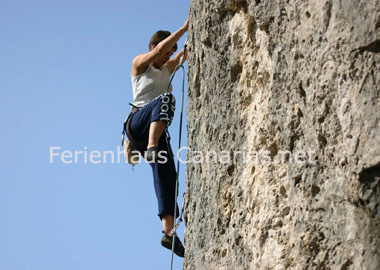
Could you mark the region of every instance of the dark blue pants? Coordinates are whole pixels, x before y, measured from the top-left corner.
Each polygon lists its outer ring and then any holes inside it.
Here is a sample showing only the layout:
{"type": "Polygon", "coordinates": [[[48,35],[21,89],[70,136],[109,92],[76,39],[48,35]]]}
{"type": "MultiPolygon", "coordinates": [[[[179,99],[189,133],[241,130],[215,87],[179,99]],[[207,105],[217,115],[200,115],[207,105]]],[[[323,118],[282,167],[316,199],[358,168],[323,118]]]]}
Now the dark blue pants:
{"type": "MultiPolygon", "coordinates": [[[[164,163],[158,162],[150,163],[153,173],[155,191],[158,202],[158,215],[161,219],[165,215],[174,215],[175,194],[176,178],[176,171],[170,142],[165,131],[164,131],[159,140],[158,146],[161,156],[165,156],[166,162],[164,163]]],[[[174,115],[175,105],[175,99],[173,95],[169,93],[165,93],[153,100],[151,102],[132,114],[130,122],[130,130],[131,134],[136,141],[145,141],[146,143],[139,145],[135,145],[135,147],[143,157],[147,147],[147,143],[149,135],[149,127],[152,122],[161,120],[165,121],[170,125],[174,115]]],[[[179,215],[178,205],[176,205],[177,211],[177,218],[179,215]]]]}

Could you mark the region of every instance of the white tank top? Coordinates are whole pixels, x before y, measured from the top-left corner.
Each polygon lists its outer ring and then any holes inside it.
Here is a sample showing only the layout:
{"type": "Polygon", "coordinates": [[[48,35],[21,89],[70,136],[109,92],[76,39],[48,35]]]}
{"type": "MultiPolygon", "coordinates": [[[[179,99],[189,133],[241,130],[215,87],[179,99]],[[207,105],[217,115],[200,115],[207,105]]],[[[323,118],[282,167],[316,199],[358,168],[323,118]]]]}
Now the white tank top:
{"type": "MultiPolygon", "coordinates": [[[[132,104],[137,107],[141,107],[147,104],[154,99],[160,95],[166,92],[170,81],[170,75],[166,65],[162,66],[160,70],[150,65],[149,65],[145,72],[137,76],[131,76],[133,92],[133,100],[132,104]]],[[[172,85],[169,86],[168,92],[172,93],[172,85]]]]}

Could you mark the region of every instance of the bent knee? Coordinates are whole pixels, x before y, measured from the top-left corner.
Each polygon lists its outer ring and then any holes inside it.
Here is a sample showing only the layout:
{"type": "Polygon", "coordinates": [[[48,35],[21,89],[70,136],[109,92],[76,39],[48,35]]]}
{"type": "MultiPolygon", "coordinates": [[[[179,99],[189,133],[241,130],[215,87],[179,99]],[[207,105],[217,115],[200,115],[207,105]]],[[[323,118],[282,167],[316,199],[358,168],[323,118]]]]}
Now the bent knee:
{"type": "Polygon", "coordinates": [[[162,103],[165,104],[170,104],[174,106],[175,109],[175,105],[176,101],[174,95],[170,93],[165,93],[159,96],[161,100],[162,103]]]}
{"type": "Polygon", "coordinates": [[[175,107],[175,96],[170,93],[165,93],[160,96],[159,97],[161,101],[160,108],[160,118],[159,120],[165,121],[170,125],[172,121],[174,115],[175,107]]]}

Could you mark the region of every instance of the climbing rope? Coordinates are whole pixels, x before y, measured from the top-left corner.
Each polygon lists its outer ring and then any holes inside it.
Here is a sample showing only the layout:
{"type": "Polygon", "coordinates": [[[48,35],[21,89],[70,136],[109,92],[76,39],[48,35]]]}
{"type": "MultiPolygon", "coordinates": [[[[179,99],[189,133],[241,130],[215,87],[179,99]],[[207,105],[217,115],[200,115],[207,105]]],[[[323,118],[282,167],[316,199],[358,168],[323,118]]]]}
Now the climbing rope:
{"type": "MultiPolygon", "coordinates": [[[[181,147],[182,128],[183,114],[184,95],[185,85],[185,69],[182,64],[181,65],[185,53],[186,47],[187,39],[186,39],[184,47],[184,53],[181,57],[179,63],[175,69],[174,73],[171,78],[167,89],[167,93],[169,89],[173,79],[177,71],[182,67],[183,73],[182,85],[181,102],[180,122],[179,131],[179,136],[178,149],[182,148],[181,147]]],[[[182,218],[184,210],[183,203],[179,219],[178,220],[175,224],[171,232],[173,235],[172,243],[171,258],[171,270],[173,269],[173,263],[174,251],[175,243],[176,231],[182,221],[183,221],[182,218]]],[[[177,207],[178,185],[179,179],[180,165],[179,158],[177,161],[176,183],[175,190],[174,211],[174,220],[176,220],[177,211],[177,207]]]]}
{"type": "MultiPolygon", "coordinates": [[[[179,134],[179,138],[178,149],[182,148],[181,147],[182,127],[183,113],[184,93],[185,72],[185,68],[181,65],[183,72],[183,76],[181,100],[181,106],[180,121],[179,134]]],[[[176,208],[177,203],[178,189],[179,176],[180,168],[180,163],[178,158],[177,160],[177,164],[176,183],[175,192],[174,213],[174,221],[177,213],[177,206],[176,208]]],[[[175,244],[176,230],[182,220],[182,213],[181,216],[179,220],[172,230],[173,237],[172,241],[171,262],[171,270],[173,269],[173,257],[175,244]]],[[[183,213],[183,206],[181,212],[183,213]]]]}

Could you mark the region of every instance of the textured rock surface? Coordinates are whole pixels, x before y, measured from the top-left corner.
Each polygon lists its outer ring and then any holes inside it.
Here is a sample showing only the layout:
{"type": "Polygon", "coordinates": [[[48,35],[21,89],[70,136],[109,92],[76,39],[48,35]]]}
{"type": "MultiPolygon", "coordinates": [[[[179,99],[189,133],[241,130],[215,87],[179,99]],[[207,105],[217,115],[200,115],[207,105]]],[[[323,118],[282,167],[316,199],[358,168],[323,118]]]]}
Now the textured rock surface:
{"type": "MultiPolygon", "coordinates": [[[[189,33],[190,51],[189,55],[188,144],[193,150],[206,151],[268,150],[272,159],[279,158],[282,151],[312,150],[314,163],[297,164],[293,162],[246,164],[242,162],[187,164],[185,232],[186,255],[183,269],[374,269],[380,269],[380,28],[380,5],[378,0],[265,1],[213,0],[208,1],[192,0],[190,11],[191,24],[189,33]]],[[[196,157],[197,153],[188,154],[189,159],[196,157]]]]}

